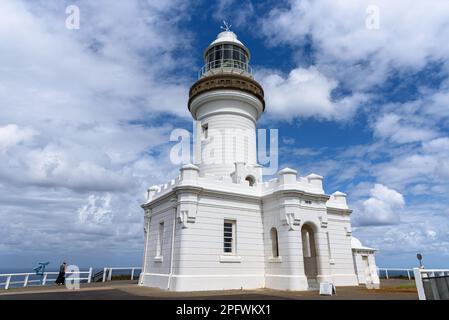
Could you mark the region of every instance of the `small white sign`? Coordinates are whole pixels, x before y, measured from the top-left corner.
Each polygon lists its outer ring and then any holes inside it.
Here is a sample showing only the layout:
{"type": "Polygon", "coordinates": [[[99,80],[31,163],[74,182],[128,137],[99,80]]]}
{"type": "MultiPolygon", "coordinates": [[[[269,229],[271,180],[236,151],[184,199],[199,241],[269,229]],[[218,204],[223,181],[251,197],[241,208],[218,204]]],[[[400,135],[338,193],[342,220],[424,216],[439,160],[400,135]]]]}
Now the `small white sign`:
{"type": "Polygon", "coordinates": [[[320,295],[333,296],[331,295],[335,294],[335,288],[333,284],[331,283],[326,282],[322,282],[321,284],[320,282],[320,295]]]}

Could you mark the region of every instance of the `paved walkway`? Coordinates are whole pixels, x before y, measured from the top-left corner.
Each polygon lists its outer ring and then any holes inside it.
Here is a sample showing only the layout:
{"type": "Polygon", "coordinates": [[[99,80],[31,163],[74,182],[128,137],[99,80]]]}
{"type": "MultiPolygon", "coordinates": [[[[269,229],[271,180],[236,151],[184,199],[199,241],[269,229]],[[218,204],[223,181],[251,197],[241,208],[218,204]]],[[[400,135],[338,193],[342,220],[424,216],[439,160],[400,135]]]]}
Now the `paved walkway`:
{"type": "Polygon", "coordinates": [[[337,294],[331,297],[325,296],[319,296],[318,292],[314,291],[298,292],[269,290],[271,289],[217,291],[199,292],[169,292],[158,289],[138,286],[136,281],[115,281],[103,283],[95,283],[82,285],[80,290],[71,291],[63,287],[54,286],[21,288],[4,291],[0,291],[0,300],[105,300],[111,300],[115,299],[124,300],[159,300],[163,299],[178,300],[269,300],[277,299],[286,300],[334,299],[351,300],[355,299],[364,300],[414,300],[418,299],[416,291],[413,287],[414,281],[391,279],[382,281],[380,290],[369,290],[362,286],[356,287],[337,287],[337,294]]]}

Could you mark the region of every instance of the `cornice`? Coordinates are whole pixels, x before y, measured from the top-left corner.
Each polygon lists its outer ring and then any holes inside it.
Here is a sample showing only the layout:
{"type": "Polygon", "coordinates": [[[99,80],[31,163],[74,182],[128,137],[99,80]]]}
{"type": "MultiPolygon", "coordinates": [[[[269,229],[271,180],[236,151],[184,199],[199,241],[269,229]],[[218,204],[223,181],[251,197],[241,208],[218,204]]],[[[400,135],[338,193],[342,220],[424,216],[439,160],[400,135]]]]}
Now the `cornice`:
{"type": "Polygon", "coordinates": [[[218,75],[209,76],[202,78],[193,84],[190,89],[189,95],[188,107],[190,111],[190,105],[194,98],[203,93],[219,89],[234,89],[246,92],[252,94],[259,99],[263,106],[263,111],[265,110],[265,106],[264,93],[262,86],[256,81],[250,78],[243,76],[235,74],[216,74],[218,75]]]}

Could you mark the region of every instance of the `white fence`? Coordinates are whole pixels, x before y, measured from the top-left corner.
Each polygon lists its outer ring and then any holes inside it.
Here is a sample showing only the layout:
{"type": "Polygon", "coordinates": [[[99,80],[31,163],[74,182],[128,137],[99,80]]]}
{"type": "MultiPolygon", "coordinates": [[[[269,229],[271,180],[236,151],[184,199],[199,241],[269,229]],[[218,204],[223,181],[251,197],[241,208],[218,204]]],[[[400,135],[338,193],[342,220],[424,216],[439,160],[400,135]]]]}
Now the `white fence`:
{"type": "MultiPolygon", "coordinates": [[[[5,282],[1,282],[0,285],[4,285],[5,290],[9,289],[11,285],[19,284],[25,287],[33,283],[39,283],[44,286],[51,282],[55,282],[59,272],[44,272],[41,279],[35,279],[31,280],[30,277],[32,276],[36,276],[36,273],[18,273],[4,274],[0,274],[0,279],[6,279],[5,282]],[[12,281],[13,278],[19,278],[19,280],[16,279],[12,281]],[[52,278],[53,274],[56,277],[52,278]]],[[[78,275],[78,278],[71,278],[71,280],[80,281],[85,280],[89,283],[91,282],[92,274],[92,268],[88,268],[90,269],[87,271],[70,272],[66,272],[66,276],[78,275]],[[86,278],[81,277],[82,274],[87,274],[86,278]]]]}
{"type": "Polygon", "coordinates": [[[449,269],[429,269],[413,268],[418,295],[420,300],[449,300],[449,269]]]}
{"type": "MultiPolygon", "coordinates": [[[[22,287],[26,287],[32,285],[40,285],[44,286],[54,283],[59,272],[44,272],[40,279],[36,279],[36,273],[20,273],[0,274],[0,288],[9,289],[13,286],[17,287],[18,284],[22,287]]],[[[130,271],[130,279],[133,280],[135,276],[140,274],[141,267],[106,267],[97,274],[93,275],[93,268],[91,268],[87,271],[71,272],[67,272],[65,276],[72,276],[71,279],[74,280],[85,281],[89,283],[96,280],[97,276],[99,281],[105,282],[112,280],[113,271],[123,271],[130,271]],[[73,275],[77,275],[77,278],[73,278],[73,275]]]]}
{"type": "MultiPolygon", "coordinates": [[[[400,272],[404,272],[402,273],[407,274],[408,279],[411,280],[412,278],[413,273],[413,269],[399,268],[377,268],[377,272],[379,277],[381,277],[381,272],[384,272],[385,274],[385,278],[388,279],[389,279],[393,272],[399,273],[400,272]],[[390,271],[390,275],[389,273],[390,271]]],[[[392,276],[395,277],[397,277],[397,275],[392,276]]]]}
{"type": "Polygon", "coordinates": [[[130,279],[133,280],[134,278],[135,272],[136,270],[140,270],[143,268],[139,267],[107,267],[103,269],[103,275],[102,282],[111,281],[112,279],[113,270],[117,270],[126,271],[130,270],[131,272],[131,274],[130,279]]]}

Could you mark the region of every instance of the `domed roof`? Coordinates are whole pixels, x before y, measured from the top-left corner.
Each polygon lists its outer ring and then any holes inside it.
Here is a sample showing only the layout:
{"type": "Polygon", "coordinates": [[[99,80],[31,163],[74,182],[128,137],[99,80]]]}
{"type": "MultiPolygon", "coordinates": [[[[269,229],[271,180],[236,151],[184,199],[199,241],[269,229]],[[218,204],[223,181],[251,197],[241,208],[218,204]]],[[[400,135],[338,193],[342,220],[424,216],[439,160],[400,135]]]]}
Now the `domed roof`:
{"type": "Polygon", "coordinates": [[[209,45],[211,46],[221,43],[233,43],[242,46],[244,46],[242,42],[238,40],[237,36],[234,32],[230,31],[223,31],[218,34],[216,39],[209,45]]]}
{"type": "Polygon", "coordinates": [[[353,249],[357,249],[370,250],[375,251],[376,249],[371,248],[363,246],[360,240],[355,237],[352,236],[351,239],[351,248],[353,249]]]}
{"type": "Polygon", "coordinates": [[[218,34],[216,39],[208,46],[204,52],[204,56],[210,48],[216,45],[221,44],[233,44],[238,46],[245,50],[245,51],[248,55],[249,59],[250,57],[250,53],[249,51],[242,42],[238,40],[237,36],[234,32],[228,30],[221,32],[218,34]]]}
{"type": "Polygon", "coordinates": [[[355,237],[351,237],[351,247],[354,248],[359,248],[363,247],[361,242],[360,241],[360,240],[355,237]]]}

